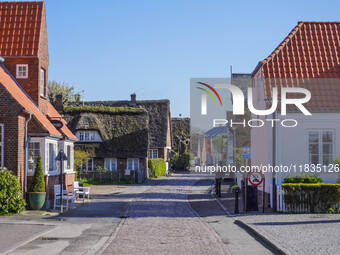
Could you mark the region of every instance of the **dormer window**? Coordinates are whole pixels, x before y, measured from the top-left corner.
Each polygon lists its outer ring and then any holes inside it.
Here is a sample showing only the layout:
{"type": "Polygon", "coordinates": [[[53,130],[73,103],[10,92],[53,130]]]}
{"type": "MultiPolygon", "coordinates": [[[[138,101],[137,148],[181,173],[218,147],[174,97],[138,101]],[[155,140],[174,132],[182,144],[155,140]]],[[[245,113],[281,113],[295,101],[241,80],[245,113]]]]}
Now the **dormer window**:
{"type": "Polygon", "coordinates": [[[21,79],[27,79],[28,77],[28,65],[26,64],[20,64],[16,65],[16,78],[21,79]]]}
{"type": "Polygon", "coordinates": [[[94,131],[78,131],[76,134],[76,136],[80,142],[100,142],[102,141],[98,132],[94,131]]]}
{"type": "Polygon", "coordinates": [[[40,92],[41,96],[45,96],[45,70],[41,68],[40,77],[40,92]]]}

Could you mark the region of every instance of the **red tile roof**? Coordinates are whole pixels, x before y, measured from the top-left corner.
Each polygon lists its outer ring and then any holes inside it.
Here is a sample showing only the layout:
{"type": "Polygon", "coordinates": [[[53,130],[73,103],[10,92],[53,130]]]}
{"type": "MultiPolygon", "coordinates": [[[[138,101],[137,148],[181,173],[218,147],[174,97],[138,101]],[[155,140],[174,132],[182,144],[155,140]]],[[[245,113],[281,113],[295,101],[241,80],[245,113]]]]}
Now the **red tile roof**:
{"type": "Polygon", "coordinates": [[[39,47],[40,32],[42,16],[44,6],[44,2],[0,2],[0,56],[37,56],[39,47]]]}
{"type": "Polygon", "coordinates": [[[0,82],[10,94],[23,108],[24,109],[33,113],[33,116],[50,135],[62,136],[62,135],[51,123],[47,118],[38,108],[28,96],[24,92],[18,85],[15,81],[8,73],[8,72],[2,64],[0,64],[0,82]]]}
{"type": "Polygon", "coordinates": [[[286,80],[292,78],[301,78],[288,86],[300,87],[304,87],[310,90],[312,98],[307,104],[307,108],[312,111],[319,111],[340,110],[340,22],[298,22],[298,24],[275,50],[265,59],[259,63],[253,74],[261,68],[264,80],[265,92],[265,98],[271,98],[272,87],[281,87],[283,82],[287,85],[286,80]],[[329,78],[328,81],[314,78],[329,78]],[[273,77],[277,81],[272,81],[273,77]]]}
{"type": "Polygon", "coordinates": [[[48,115],[50,119],[56,119],[62,121],[64,123],[63,127],[58,131],[60,131],[67,137],[71,139],[77,140],[75,139],[77,139],[75,135],[70,131],[66,125],[67,123],[61,116],[49,101],[48,104],[48,115]]]}

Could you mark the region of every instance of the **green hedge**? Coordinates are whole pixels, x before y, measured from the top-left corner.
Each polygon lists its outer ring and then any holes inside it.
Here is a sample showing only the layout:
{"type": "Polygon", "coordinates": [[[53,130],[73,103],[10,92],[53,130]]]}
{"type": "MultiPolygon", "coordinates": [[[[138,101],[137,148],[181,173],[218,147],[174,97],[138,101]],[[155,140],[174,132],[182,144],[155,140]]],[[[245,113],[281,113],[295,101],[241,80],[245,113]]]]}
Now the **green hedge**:
{"type": "Polygon", "coordinates": [[[340,203],[340,184],[327,184],[319,183],[315,184],[297,183],[290,183],[286,184],[281,184],[284,191],[284,201],[288,210],[291,212],[295,212],[299,206],[303,206],[310,213],[327,213],[328,209],[334,207],[340,203]]]}
{"type": "Polygon", "coordinates": [[[312,175],[310,174],[298,174],[294,176],[291,176],[293,177],[288,176],[284,179],[283,183],[322,183],[323,181],[323,179],[312,175]]]}
{"type": "Polygon", "coordinates": [[[166,171],[166,164],[164,160],[160,158],[156,158],[158,159],[149,159],[148,162],[148,167],[150,171],[150,178],[157,178],[161,176],[164,176],[166,171]]]}
{"type": "Polygon", "coordinates": [[[24,210],[26,204],[25,200],[21,198],[21,187],[19,183],[18,178],[12,174],[9,170],[5,169],[4,170],[0,170],[0,215],[7,215],[13,213],[18,213],[24,210]]]}

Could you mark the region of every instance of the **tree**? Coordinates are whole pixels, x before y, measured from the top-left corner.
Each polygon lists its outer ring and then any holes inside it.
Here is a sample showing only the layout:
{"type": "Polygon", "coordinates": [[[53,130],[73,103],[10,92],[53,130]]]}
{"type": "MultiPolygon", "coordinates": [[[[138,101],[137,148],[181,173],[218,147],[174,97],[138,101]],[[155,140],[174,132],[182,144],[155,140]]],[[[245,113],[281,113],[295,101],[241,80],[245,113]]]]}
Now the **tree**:
{"type": "Polygon", "coordinates": [[[66,106],[70,103],[75,101],[76,100],[76,96],[80,94],[74,92],[74,87],[69,85],[68,83],[63,82],[63,83],[52,80],[54,81],[49,81],[48,86],[48,97],[51,104],[55,106],[56,100],[56,96],[58,95],[62,95],[63,99],[63,105],[66,106]]]}
{"type": "Polygon", "coordinates": [[[81,168],[82,165],[89,161],[90,157],[90,153],[86,151],[82,150],[75,150],[74,153],[74,170],[77,171],[81,168]]]}

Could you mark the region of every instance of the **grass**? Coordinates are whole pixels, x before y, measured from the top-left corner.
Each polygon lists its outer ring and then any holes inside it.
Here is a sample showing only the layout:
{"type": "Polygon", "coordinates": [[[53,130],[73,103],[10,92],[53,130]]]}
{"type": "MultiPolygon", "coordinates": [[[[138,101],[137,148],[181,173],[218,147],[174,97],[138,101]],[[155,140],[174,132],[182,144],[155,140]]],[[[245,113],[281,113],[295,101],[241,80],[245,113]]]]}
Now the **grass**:
{"type": "Polygon", "coordinates": [[[67,113],[80,113],[84,112],[101,113],[135,113],[133,114],[140,113],[146,113],[145,109],[141,108],[123,107],[118,107],[100,106],[68,106],[70,107],[65,107],[64,112],[67,113]]]}
{"type": "Polygon", "coordinates": [[[81,183],[83,183],[83,186],[86,187],[94,185],[121,185],[132,184],[131,180],[123,179],[119,181],[113,181],[103,180],[103,181],[92,179],[88,179],[82,178],[77,180],[81,183]]]}

